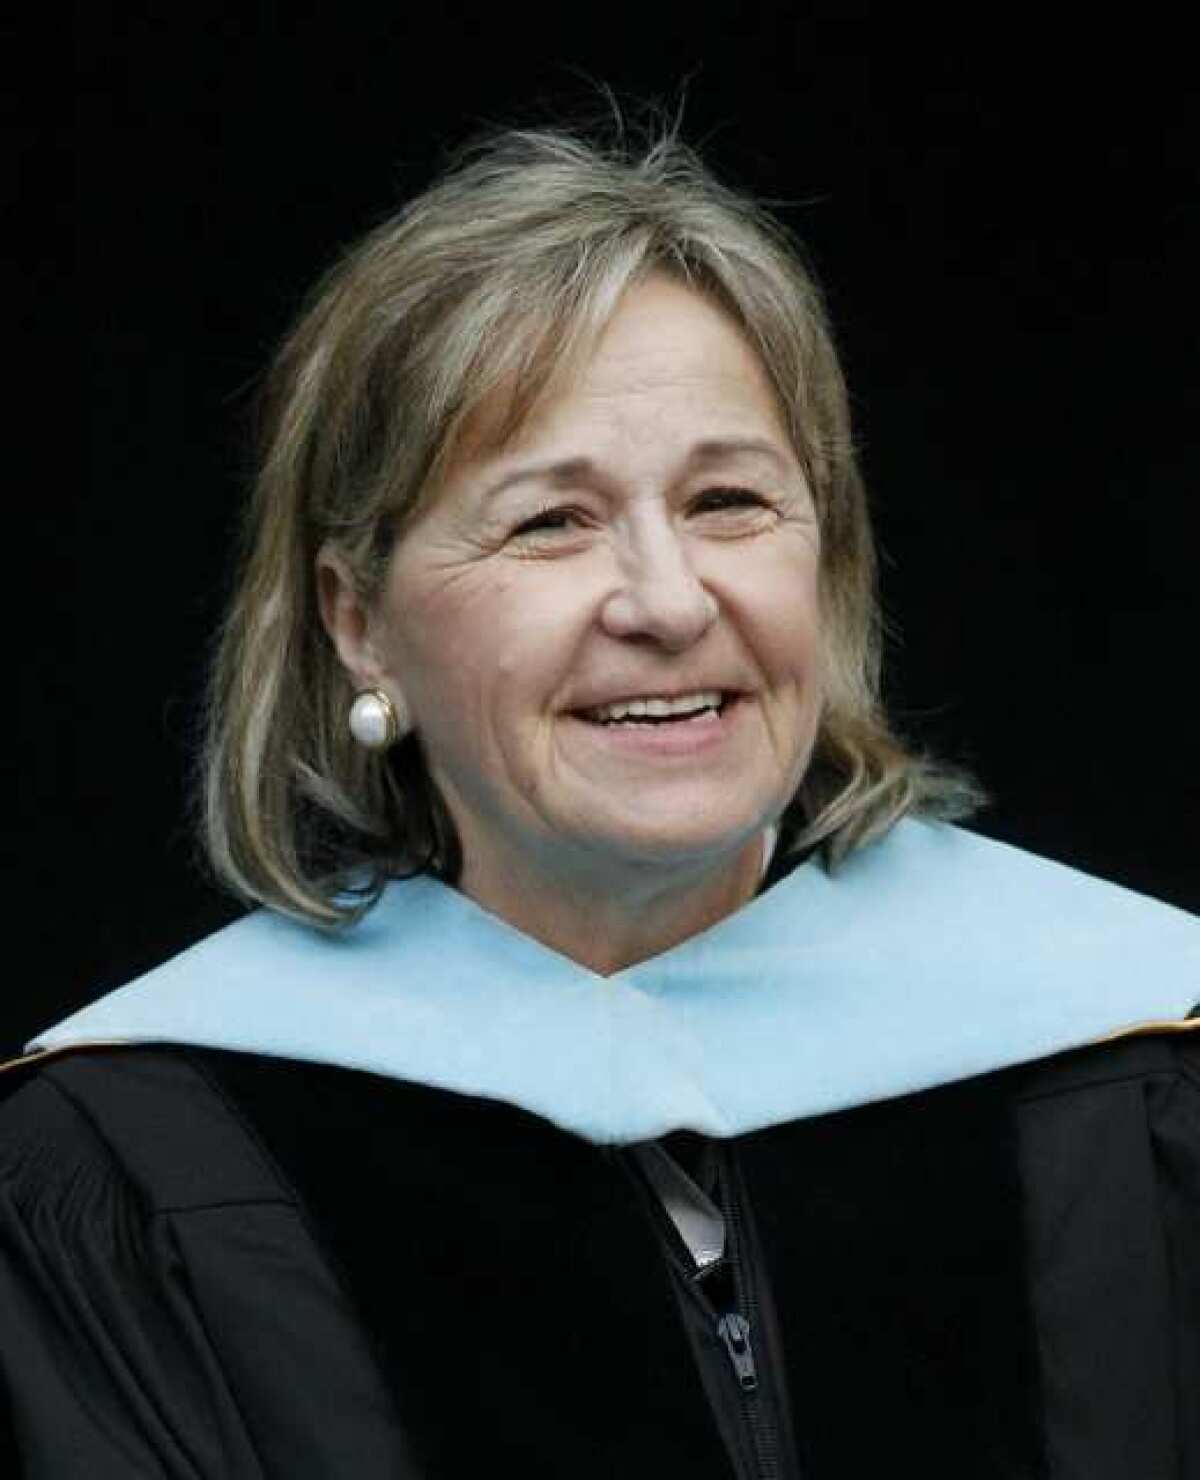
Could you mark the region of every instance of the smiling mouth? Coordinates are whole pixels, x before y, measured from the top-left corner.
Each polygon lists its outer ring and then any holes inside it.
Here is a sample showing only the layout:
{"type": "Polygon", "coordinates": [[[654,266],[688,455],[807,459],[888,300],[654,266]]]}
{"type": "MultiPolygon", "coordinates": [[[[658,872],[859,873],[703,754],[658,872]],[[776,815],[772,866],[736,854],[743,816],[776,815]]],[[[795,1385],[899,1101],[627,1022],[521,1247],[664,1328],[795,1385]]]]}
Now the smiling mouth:
{"type": "Polygon", "coordinates": [[[574,712],[576,716],[586,722],[603,727],[626,726],[651,727],[677,725],[720,716],[737,697],[733,692],[712,690],[672,699],[649,698],[621,701],[574,712]]]}

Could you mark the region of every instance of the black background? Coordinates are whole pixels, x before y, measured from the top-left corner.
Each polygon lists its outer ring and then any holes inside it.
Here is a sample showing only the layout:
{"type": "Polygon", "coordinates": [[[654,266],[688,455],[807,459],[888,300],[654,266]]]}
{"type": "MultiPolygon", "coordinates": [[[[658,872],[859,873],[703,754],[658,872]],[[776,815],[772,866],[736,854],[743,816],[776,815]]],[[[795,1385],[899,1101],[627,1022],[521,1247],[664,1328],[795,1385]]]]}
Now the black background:
{"type": "Polygon", "coordinates": [[[229,578],[231,541],[249,468],[249,406],[256,379],[303,292],[333,254],[433,175],[444,148],[485,125],[595,113],[599,81],[627,100],[687,96],[685,132],[724,178],[773,201],[804,242],[829,297],[846,363],[884,560],[884,600],[893,628],[887,689],[906,733],[974,768],[996,799],[980,829],[1189,907],[1197,908],[1194,681],[1196,426],[1197,103],[1186,39],[1143,10],[1126,29],[1052,36],[1034,16],[884,31],[877,20],[795,6],[712,11],[608,7],[538,16],[440,6],[432,19],[394,7],[129,6],[88,8],[77,23],[76,202],[78,315],[69,341],[84,370],[85,474],[31,504],[69,636],[31,645],[19,726],[31,744],[17,787],[21,871],[32,901],[16,927],[30,963],[8,993],[5,1039],[14,1044],[67,1009],[148,967],[234,913],[199,873],[186,818],[186,782],[206,649],[229,578]]]}

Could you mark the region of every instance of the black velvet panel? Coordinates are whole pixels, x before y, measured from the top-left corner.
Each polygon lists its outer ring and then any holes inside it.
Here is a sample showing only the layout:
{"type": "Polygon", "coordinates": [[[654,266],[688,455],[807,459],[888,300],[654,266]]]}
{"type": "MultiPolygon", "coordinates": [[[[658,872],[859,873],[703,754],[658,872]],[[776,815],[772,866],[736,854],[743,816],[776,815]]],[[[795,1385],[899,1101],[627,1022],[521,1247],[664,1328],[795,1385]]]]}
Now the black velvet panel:
{"type": "Polygon", "coordinates": [[[862,1477],[889,1474],[979,1480],[1028,1480],[1044,1474],[1038,1412],[1035,1338],[1029,1309],[1015,1134],[996,1081],[982,1081],[757,1133],[740,1141],[740,1159],[771,1274],[791,1381],[793,1418],[801,1456],[815,1477],[862,1477]]]}
{"type": "Polygon", "coordinates": [[[337,1262],[394,1382],[411,1446],[430,1478],[508,1472],[549,1480],[684,1475],[693,1480],[730,1480],[731,1473],[679,1317],[661,1252],[625,1175],[604,1152],[513,1107],[337,1068],[198,1050],[189,1056],[220,1085],[252,1125],[311,1211],[320,1239],[337,1262]]]}

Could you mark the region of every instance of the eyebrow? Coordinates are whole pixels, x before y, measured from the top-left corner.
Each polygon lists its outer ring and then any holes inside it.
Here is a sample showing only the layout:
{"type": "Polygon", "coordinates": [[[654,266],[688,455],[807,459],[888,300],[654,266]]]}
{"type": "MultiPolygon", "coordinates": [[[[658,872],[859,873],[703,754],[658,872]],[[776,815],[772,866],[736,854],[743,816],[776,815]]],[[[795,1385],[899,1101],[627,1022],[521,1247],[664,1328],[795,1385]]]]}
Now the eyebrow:
{"type": "MultiPolygon", "coordinates": [[[[788,465],[778,446],[766,438],[755,437],[705,439],[693,445],[684,459],[683,470],[688,471],[748,454],[764,457],[780,471],[787,470],[788,465]]],[[[578,456],[565,459],[529,465],[515,469],[487,488],[485,498],[489,501],[516,484],[533,481],[562,486],[596,475],[596,463],[588,457],[578,456]]]]}

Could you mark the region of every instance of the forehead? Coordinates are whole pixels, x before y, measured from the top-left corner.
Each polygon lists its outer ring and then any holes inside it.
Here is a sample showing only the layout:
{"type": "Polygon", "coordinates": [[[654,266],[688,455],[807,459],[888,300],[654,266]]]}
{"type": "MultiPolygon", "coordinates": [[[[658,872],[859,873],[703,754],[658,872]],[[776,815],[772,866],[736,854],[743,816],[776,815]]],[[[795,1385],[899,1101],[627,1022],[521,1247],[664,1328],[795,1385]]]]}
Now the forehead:
{"type": "Polygon", "coordinates": [[[757,435],[778,442],[781,452],[790,448],[783,413],[765,367],[732,317],[708,297],[666,276],[656,275],[629,288],[592,345],[577,362],[551,378],[542,395],[518,416],[511,384],[486,397],[468,418],[451,461],[456,465],[488,463],[559,445],[566,456],[577,437],[628,437],[666,443],[673,436],[702,436],[710,440],[757,435]]]}
{"type": "Polygon", "coordinates": [[[769,381],[761,362],[729,313],[706,296],[671,279],[657,275],[627,291],[599,337],[591,355],[566,391],[603,394],[684,382],[723,388],[736,397],[770,392],[769,381]]]}

